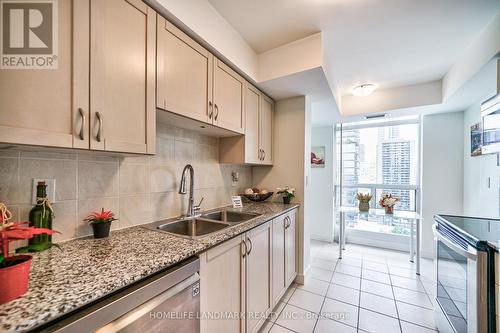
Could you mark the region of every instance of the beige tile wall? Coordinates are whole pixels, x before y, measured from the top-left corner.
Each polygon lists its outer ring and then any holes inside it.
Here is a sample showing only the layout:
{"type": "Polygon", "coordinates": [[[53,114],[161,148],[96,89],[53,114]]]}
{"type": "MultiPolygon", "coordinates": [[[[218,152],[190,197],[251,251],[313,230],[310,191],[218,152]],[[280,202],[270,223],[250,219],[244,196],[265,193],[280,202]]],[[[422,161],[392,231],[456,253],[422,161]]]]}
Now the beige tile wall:
{"type": "Polygon", "coordinates": [[[98,152],[85,152],[65,151],[53,149],[25,148],[21,150],[0,149],[0,201],[7,204],[17,219],[27,220],[31,204],[32,178],[56,178],[56,201],[53,205],[55,212],[54,229],[60,231],[60,235],[53,236],[55,241],[62,241],[91,234],[91,228],[82,221],[92,210],[99,210],[103,207],[114,211],[119,219],[112,225],[115,229],[128,227],[180,215],[186,211],[186,197],[176,193],[184,164],[191,163],[195,170],[195,201],[199,201],[203,195],[202,210],[230,204],[230,196],[251,185],[251,167],[235,165],[218,164],[218,142],[216,138],[201,135],[190,131],[158,124],[157,137],[157,154],[153,156],[127,156],[98,152]],[[233,183],[231,177],[232,170],[239,172],[239,182],[233,183]]]}

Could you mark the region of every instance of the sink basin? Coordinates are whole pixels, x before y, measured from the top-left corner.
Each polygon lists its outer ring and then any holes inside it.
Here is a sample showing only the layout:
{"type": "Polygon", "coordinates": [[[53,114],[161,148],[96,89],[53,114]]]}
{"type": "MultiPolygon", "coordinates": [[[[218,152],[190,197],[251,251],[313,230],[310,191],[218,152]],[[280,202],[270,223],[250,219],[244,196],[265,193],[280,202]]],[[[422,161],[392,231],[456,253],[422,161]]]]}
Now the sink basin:
{"type": "Polygon", "coordinates": [[[232,211],[220,210],[222,211],[217,211],[204,214],[201,215],[202,218],[219,221],[230,223],[239,223],[247,221],[259,216],[258,214],[246,213],[232,211]]]}
{"type": "Polygon", "coordinates": [[[221,230],[230,226],[228,223],[224,223],[216,221],[209,221],[204,219],[196,218],[191,219],[186,219],[178,220],[162,224],[157,225],[156,229],[171,233],[183,237],[190,238],[194,239],[202,237],[214,232],[221,230]]]}

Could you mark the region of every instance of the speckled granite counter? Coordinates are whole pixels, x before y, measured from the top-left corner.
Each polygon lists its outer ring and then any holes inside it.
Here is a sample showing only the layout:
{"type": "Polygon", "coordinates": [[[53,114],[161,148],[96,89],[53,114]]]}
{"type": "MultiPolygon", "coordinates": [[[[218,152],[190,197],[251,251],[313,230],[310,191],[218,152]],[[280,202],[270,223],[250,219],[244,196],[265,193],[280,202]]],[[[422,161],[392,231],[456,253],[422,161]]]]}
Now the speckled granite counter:
{"type": "Polygon", "coordinates": [[[53,248],[34,256],[30,276],[29,292],[16,300],[0,306],[0,332],[16,332],[29,330],[53,320],[146,277],[203,251],[299,206],[270,203],[248,203],[240,211],[263,214],[257,218],[228,228],[197,241],[178,237],[161,232],[149,230],[139,226],[112,232],[109,238],[102,240],[96,240],[92,238],[84,238],[61,243],[61,249],[53,248]]]}

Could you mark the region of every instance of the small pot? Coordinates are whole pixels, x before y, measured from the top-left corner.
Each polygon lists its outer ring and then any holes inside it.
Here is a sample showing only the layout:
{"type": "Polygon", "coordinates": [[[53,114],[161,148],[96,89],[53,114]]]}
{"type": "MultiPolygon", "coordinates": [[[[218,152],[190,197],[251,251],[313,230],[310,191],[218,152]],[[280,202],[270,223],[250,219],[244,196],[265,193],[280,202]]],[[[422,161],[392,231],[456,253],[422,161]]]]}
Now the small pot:
{"type": "Polygon", "coordinates": [[[6,263],[11,263],[12,265],[0,269],[0,304],[3,304],[15,299],[26,293],[28,289],[29,274],[32,258],[30,255],[18,255],[4,259],[6,263]]]}
{"type": "Polygon", "coordinates": [[[394,212],[394,206],[386,206],[385,209],[385,214],[393,214],[394,212]]]}
{"type": "Polygon", "coordinates": [[[94,238],[105,238],[109,236],[110,229],[111,225],[111,223],[93,223],[90,225],[92,225],[94,236],[94,238]]]}
{"type": "Polygon", "coordinates": [[[369,202],[365,202],[361,201],[359,203],[359,211],[362,212],[368,212],[370,208],[370,206],[369,202]]]}
{"type": "Polygon", "coordinates": [[[290,204],[291,200],[291,198],[287,196],[284,196],[283,199],[283,203],[286,204],[290,204]]]}

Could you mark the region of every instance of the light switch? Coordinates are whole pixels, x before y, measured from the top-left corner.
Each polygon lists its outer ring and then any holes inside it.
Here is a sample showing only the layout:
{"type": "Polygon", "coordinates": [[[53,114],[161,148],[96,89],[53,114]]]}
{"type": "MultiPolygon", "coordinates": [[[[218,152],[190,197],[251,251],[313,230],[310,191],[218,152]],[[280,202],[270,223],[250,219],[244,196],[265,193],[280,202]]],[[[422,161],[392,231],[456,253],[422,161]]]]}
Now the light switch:
{"type": "Polygon", "coordinates": [[[36,203],[36,194],[37,186],[39,182],[43,182],[47,185],[46,190],[48,200],[52,203],[56,202],[55,201],[55,196],[56,180],[54,179],[33,179],[32,186],[32,204],[35,205],[36,203]]]}

